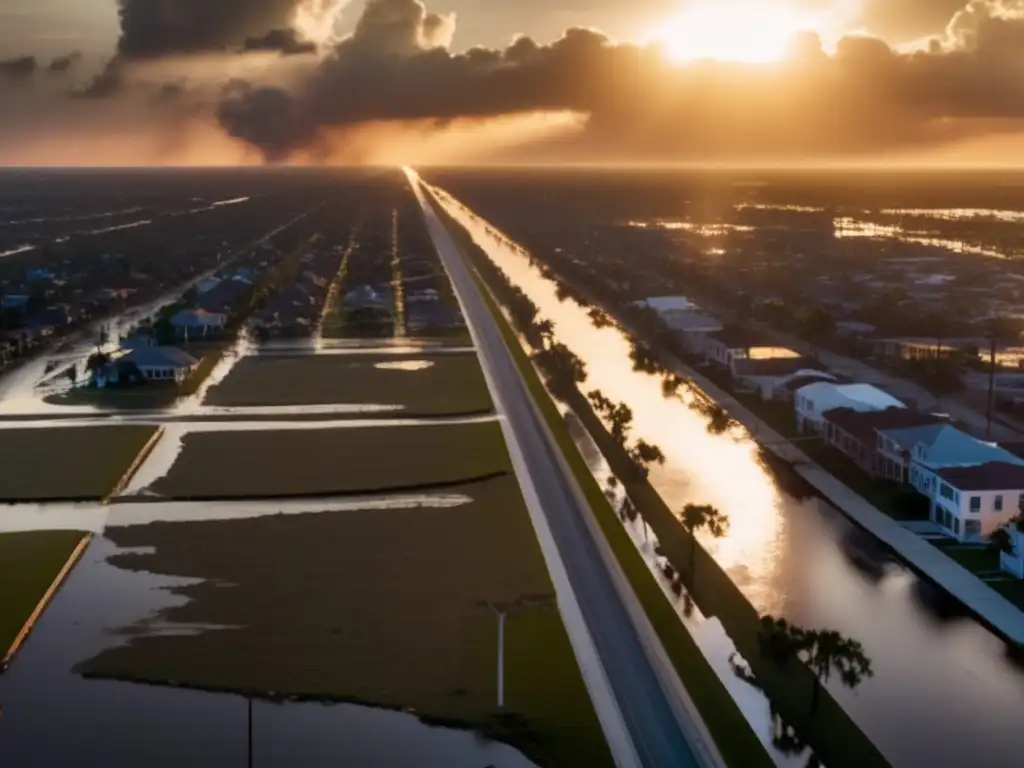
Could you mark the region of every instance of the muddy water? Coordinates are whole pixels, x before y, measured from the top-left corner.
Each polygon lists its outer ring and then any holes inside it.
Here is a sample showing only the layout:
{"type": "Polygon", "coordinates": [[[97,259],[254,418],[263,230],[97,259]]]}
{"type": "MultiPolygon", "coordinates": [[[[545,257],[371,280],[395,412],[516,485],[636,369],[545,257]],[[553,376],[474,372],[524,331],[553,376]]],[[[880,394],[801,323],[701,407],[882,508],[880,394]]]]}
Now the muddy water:
{"type": "MultiPolygon", "coordinates": [[[[168,627],[152,619],[157,612],[185,601],[167,589],[189,584],[191,580],[118,570],[105,561],[118,549],[106,538],[96,538],[43,617],[26,646],[0,682],[0,766],[41,766],[102,765],[111,768],[179,768],[186,765],[206,768],[248,764],[248,702],[239,696],[97,680],[85,680],[72,671],[76,664],[128,638],[111,635],[116,628],[139,624],[148,632],[219,631],[208,627],[168,627]]],[[[534,765],[514,749],[464,731],[426,726],[411,715],[351,705],[277,704],[256,701],[253,705],[253,764],[277,768],[353,765],[394,766],[529,768],[534,765]]]]}
{"type": "Polygon", "coordinates": [[[780,615],[801,626],[833,629],[863,642],[876,674],[853,693],[833,679],[828,689],[895,766],[958,766],[975,764],[983,754],[987,766],[1017,766],[1024,751],[1024,733],[1016,724],[1024,705],[1024,673],[1007,658],[1004,643],[970,618],[958,614],[957,606],[898,563],[891,562],[835,509],[814,499],[796,499],[759,460],[757,447],[742,429],[721,435],[709,435],[705,418],[677,399],[665,400],[657,378],[633,371],[629,341],[618,328],[596,329],[585,311],[571,301],[559,302],[554,283],[545,279],[520,251],[485,230],[488,225],[448,206],[490,256],[540,308],[540,315],[555,322],[555,335],[586,362],[589,377],[584,389],[600,388],[611,400],[627,402],[634,414],[633,435],[659,445],[668,458],[665,466],[652,472],[652,482],[671,507],[680,508],[687,502],[714,504],[731,518],[730,532],[724,539],[704,543],[760,612],[780,615]]]}

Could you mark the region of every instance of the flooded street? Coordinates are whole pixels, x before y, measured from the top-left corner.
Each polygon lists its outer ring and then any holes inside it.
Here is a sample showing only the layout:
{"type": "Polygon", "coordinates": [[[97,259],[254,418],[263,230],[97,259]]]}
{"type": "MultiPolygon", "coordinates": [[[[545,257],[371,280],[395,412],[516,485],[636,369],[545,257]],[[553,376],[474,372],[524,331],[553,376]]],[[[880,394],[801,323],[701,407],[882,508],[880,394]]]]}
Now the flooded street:
{"type": "Polygon", "coordinates": [[[757,446],[741,428],[716,436],[708,433],[706,419],[679,399],[664,399],[659,378],[632,370],[629,339],[617,328],[595,328],[587,312],[570,300],[558,301],[555,284],[531,267],[526,256],[486,232],[485,225],[450,207],[448,211],[469,228],[479,245],[555,326],[555,336],[586,363],[588,376],[584,391],[599,389],[614,402],[625,402],[634,412],[633,435],[660,446],[667,458],[665,466],[652,470],[651,481],[670,506],[679,509],[686,503],[713,504],[731,519],[730,533],[721,540],[701,540],[757,609],[809,628],[833,629],[862,642],[876,673],[853,693],[833,679],[828,689],[895,766],[963,766],[984,755],[986,766],[1019,765],[1024,735],[1015,725],[1024,702],[1024,672],[1008,659],[1004,643],[968,617],[959,616],[947,597],[886,556],[835,509],[815,498],[798,499],[782,488],[760,461],[757,446]]]}

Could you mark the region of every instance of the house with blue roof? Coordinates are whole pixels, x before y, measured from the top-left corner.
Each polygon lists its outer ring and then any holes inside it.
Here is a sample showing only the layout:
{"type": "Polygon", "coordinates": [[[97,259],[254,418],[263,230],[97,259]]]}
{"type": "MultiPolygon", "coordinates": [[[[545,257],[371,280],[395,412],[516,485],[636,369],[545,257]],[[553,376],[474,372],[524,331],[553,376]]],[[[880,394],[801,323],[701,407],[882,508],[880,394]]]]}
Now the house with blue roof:
{"type": "Polygon", "coordinates": [[[887,430],[879,434],[887,452],[898,452],[910,458],[909,483],[930,500],[930,518],[958,540],[967,541],[986,535],[1016,514],[1024,497],[1024,460],[996,444],[979,440],[948,424],[932,424],[924,426],[887,430]]]}

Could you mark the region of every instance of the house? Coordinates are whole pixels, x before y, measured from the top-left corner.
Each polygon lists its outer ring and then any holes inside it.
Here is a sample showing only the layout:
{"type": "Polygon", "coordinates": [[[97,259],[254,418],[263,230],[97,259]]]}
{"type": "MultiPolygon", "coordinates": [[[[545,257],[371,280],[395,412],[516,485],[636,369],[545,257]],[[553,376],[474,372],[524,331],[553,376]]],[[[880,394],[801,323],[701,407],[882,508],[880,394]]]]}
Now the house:
{"type": "Polygon", "coordinates": [[[29,296],[17,294],[6,294],[0,300],[0,308],[11,310],[21,310],[25,309],[29,301],[29,296]]]}
{"type": "Polygon", "coordinates": [[[960,347],[936,338],[905,337],[901,338],[880,339],[874,340],[872,344],[873,354],[877,357],[894,358],[906,360],[915,360],[949,358],[956,354],[960,347]]]}
{"type": "Polygon", "coordinates": [[[134,349],[114,361],[123,364],[133,364],[145,379],[153,381],[173,381],[179,384],[185,381],[197,368],[199,361],[180,349],[168,346],[148,346],[134,349]]]}
{"type": "Polygon", "coordinates": [[[884,436],[887,430],[917,427],[948,422],[944,417],[899,407],[892,407],[877,411],[861,412],[848,407],[840,407],[823,413],[823,436],[827,444],[845,454],[866,472],[900,483],[906,483],[909,466],[909,451],[894,449],[889,451],[883,450],[889,442],[884,436]]]}
{"type": "Polygon", "coordinates": [[[830,374],[810,369],[814,361],[804,357],[770,357],[766,358],[742,358],[734,360],[731,368],[734,379],[743,386],[755,390],[763,400],[775,399],[788,382],[795,378],[802,378],[808,376],[821,376],[823,380],[835,380],[830,374]]]}
{"type": "Polygon", "coordinates": [[[704,353],[707,360],[729,368],[735,359],[744,359],[752,357],[798,357],[797,353],[773,347],[771,339],[765,334],[752,331],[736,326],[730,326],[707,334],[704,353]],[[752,354],[752,349],[778,349],[778,354],[752,354]]]}
{"type": "Polygon", "coordinates": [[[195,308],[215,314],[231,314],[249,293],[252,286],[241,281],[231,280],[225,280],[198,297],[195,308]]]}
{"type": "Polygon", "coordinates": [[[1000,569],[1024,580],[1024,530],[1020,521],[1016,523],[1008,523],[1004,527],[1009,538],[1009,551],[1000,551],[1000,569]]]}
{"type": "Polygon", "coordinates": [[[874,334],[876,330],[875,326],[867,323],[855,321],[840,321],[836,323],[836,330],[837,334],[843,337],[854,339],[863,339],[869,337],[874,334]]]}
{"type": "Polygon", "coordinates": [[[680,295],[678,296],[663,296],[651,297],[633,302],[633,306],[643,306],[653,310],[660,314],[668,312],[693,311],[699,309],[698,305],[686,297],[680,295]]]}
{"type": "Polygon", "coordinates": [[[223,313],[212,312],[200,308],[183,310],[175,314],[170,320],[170,324],[174,329],[177,336],[187,339],[189,338],[206,337],[211,334],[216,334],[223,330],[228,320],[228,316],[223,313]]]}
{"type": "Polygon", "coordinates": [[[197,295],[202,295],[217,287],[221,283],[221,279],[212,275],[200,281],[196,286],[197,295]]]}
{"type": "Polygon", "coordinates": [[[948,424],[937,424],[923,427],[885,431],[884,437],[909,452],[913,467],[924,469],[979,465],[992,461],[1024,465],[1024,460],[998,445],[979,440],[948,424]]]}
{"type": "Polygon", "coordinates": [[[789,378],[781,385],[774,389],[774,399],[783,400],[788,402],[795,401],[795,392],[803,387],[813,383],[849,383],[834,374],[817,371],[801,371],[789,378]]]}
{"type": "Polygon", "coordinates": [[[343,301],[346,307],[352,310],[369,309],[392,310],[392,299],[390,291],[384,288],[375,288],[369,285],[363,285],[345,294],[343,301]]]}
{"type": "Polygon", "coordinates": [[[890,408],[906,408],[902,402],[880,389],[866,383],[837,384],[829,382],[817,382],[802,387],[793,394],[798,428],[800,432],[822,433],[824,414],[829,411],[844,407],[859,412],[881,411],[890,408]]]}
{"type": "Polygon", "coordinates": [[[968,541],[986,537],[1018,515],[1024,498],[1024,465],[994,461],[978,465],[940,468],[934,470],[935,483],[927,495],[931,502],[931,519],[960,541],[968,541]]]}

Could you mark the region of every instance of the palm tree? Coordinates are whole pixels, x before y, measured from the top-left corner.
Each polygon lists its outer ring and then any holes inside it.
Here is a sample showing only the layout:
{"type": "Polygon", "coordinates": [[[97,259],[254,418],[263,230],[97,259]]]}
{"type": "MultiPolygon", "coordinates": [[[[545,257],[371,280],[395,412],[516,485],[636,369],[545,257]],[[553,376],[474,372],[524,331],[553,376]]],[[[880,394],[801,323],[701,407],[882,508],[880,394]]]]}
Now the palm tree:
{"type": "Polygon", "coordinates": [[[872,666],[860,642],[844,637],[834,630],[807,630],[771,616],[764,616],[761,620],[759,640],[763,654],[783,667],[790,658],[798,658],[806,664],[814,674],[814,685],[812,690],[811,713],[815,713],[819,707],[821,687],[831,678],[833,672],[838,673],[842,683],[853,690],[873,674],[872,666]]]}
{"type": "Polygon", "coordinates": [[[695,579],[695,571],[697,543],[695,535],[698,530],[705,529],[715,538],[720,538],[727,533],[729,526],[728,517],[711,505],[686,504],[681,512],[680,519],[682,527],[691,536],[690,559],[690,569],[691,579],[695,579]]]}

